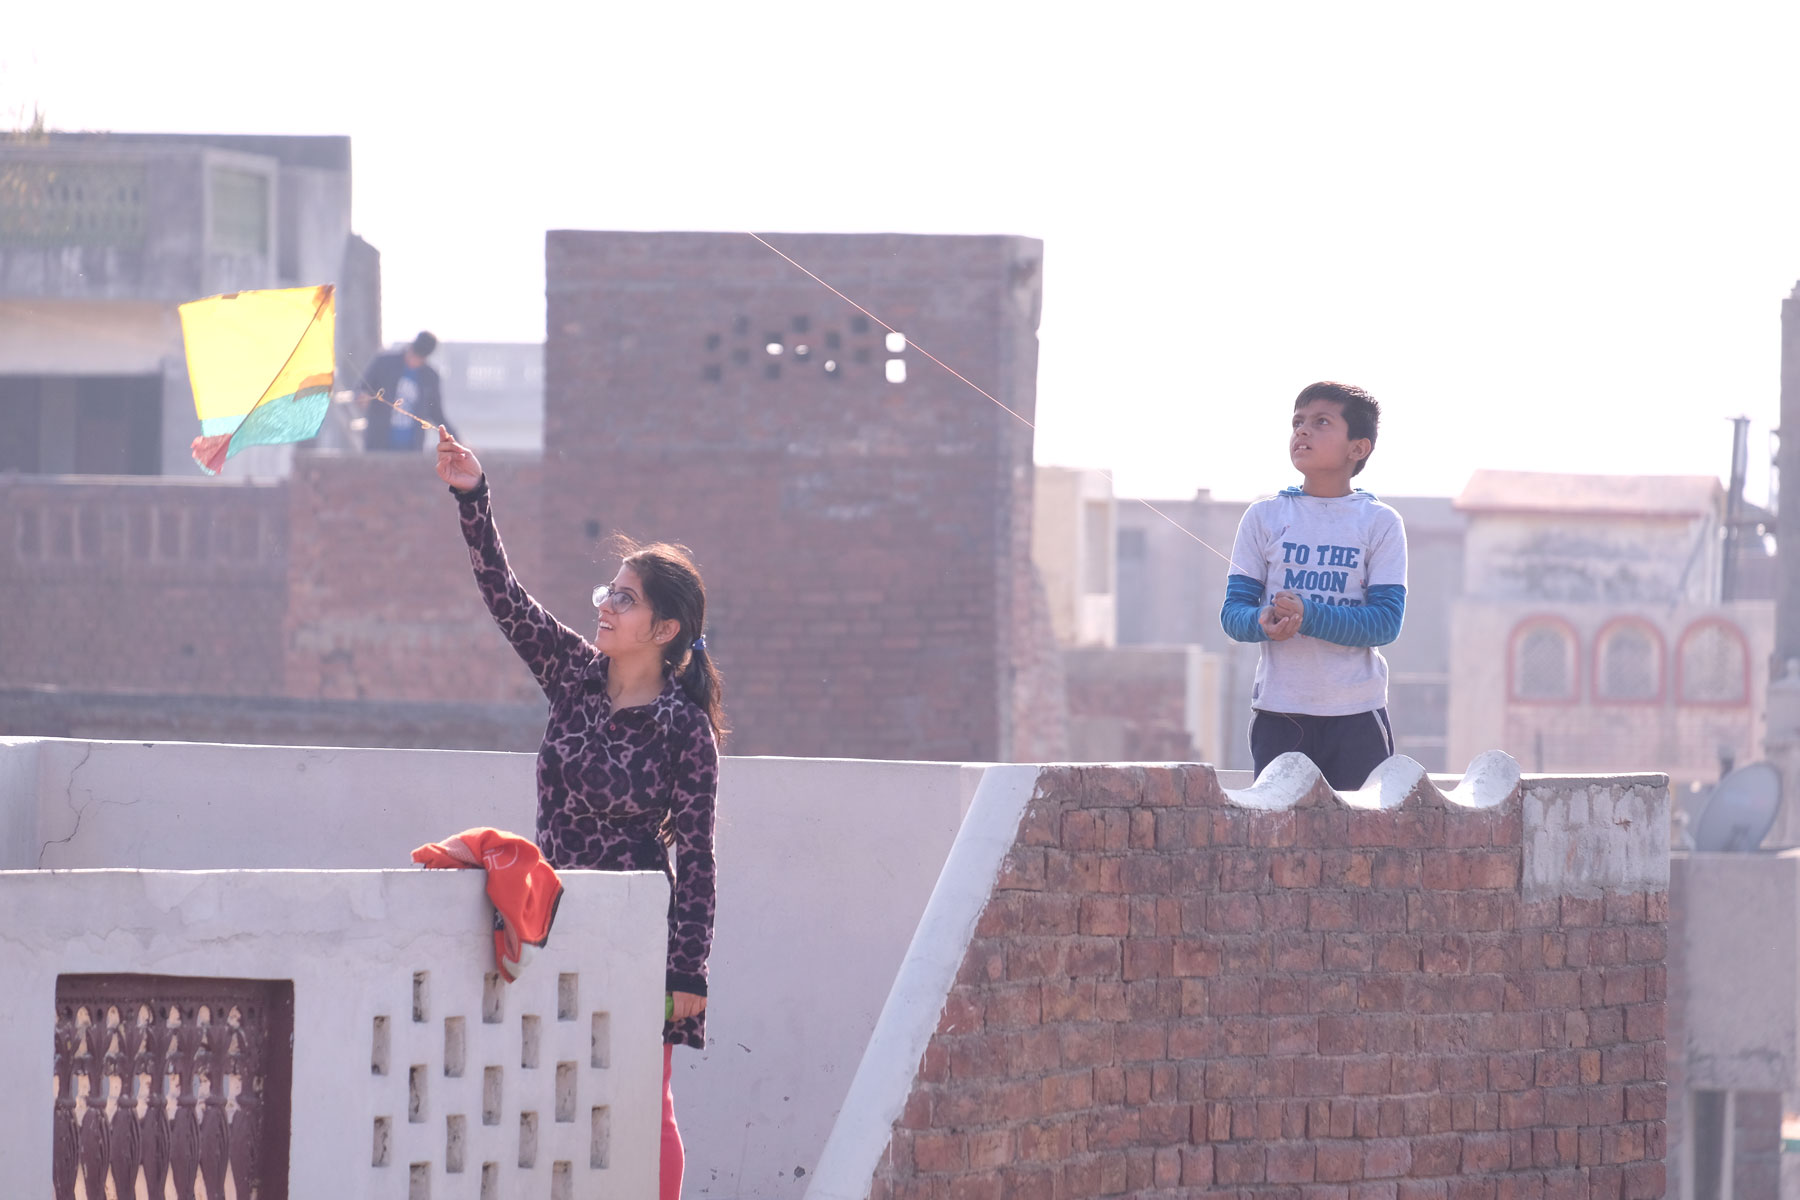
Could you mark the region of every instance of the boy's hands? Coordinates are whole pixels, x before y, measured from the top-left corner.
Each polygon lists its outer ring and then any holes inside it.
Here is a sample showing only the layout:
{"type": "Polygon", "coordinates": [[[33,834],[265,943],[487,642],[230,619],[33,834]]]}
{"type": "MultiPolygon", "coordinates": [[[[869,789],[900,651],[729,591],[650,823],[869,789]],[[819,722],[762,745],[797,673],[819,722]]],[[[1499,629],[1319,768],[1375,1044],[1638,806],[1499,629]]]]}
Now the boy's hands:
{"type": "Polygon", "coordinates": [[[1304,611],[1303,601],[1298,595],[1290,591],[1283,591],[1276,594],[1270,605],[1259,613],[1259,623],[1270,641],[1284,641],[1298,634],[1304,611]]]}

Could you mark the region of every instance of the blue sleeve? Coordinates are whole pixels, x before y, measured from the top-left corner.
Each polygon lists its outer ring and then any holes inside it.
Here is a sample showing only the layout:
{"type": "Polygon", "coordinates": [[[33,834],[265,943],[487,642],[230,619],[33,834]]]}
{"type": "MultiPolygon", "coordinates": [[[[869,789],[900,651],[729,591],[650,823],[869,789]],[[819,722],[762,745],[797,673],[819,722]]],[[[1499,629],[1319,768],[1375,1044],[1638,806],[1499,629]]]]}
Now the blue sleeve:
{"type": "Polygon", "coordinates": [[[1228,577],[1226,597],[1221,612],[1221,623],[1228,636],[1237,641],[1249,643],[1266,642],[1268,638],[1258,620],[1264,593],[1263,583],[1251,577],[1234,573],[1228,577]]]}
{"type": "Polygon", "coordinates": [[[1397,639],[1403,624],[1406,588],[1398,583],[1368,586],[1364,605],[1331,606],[1306,599],[1300,630],[1301,634],[1349,647],[1371,647],[1389,644],[1397,639]]]}

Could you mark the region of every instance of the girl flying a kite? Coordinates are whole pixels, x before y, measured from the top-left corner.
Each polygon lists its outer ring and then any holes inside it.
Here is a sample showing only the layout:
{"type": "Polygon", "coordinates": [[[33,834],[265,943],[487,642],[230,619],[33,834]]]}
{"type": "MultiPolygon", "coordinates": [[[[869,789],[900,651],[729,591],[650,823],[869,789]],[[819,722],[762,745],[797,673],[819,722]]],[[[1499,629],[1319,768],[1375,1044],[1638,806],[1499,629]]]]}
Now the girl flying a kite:
{"type": "Polygon", "coordinates": [[[615,576],[592,592],[599,618],[591,641],[560,622],[519,585],[507,561],[492,513],[488,482],[474,453],[438,426],[437,472],[455,495],[479,590],[491,614],[550,700],[550,715],[537,761],[537,845],[553,868],[663,871],[672,881],[667,963],[668,1017],[663,1032],[665,1058],[661,1166],[661,1200],[679,1200],[684,1156],[673,1113],[670,1071],[673,1045],[703,1048],[709,953],[715,913],[714,836],[718,743],[724,732],[719,675],[704,647],[705,593],[700,574],[682,547],[627,544],[615,576]]]}

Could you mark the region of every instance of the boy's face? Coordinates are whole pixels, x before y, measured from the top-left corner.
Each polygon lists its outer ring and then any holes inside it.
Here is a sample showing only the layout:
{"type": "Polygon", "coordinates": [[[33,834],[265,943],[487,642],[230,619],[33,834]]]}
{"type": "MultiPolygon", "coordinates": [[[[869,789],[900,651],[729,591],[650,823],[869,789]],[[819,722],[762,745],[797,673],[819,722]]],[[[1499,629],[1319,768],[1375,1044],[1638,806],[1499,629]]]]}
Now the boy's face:
{"type": "Polygon", "coordinates": [[[1362,458],[1366,457],[1371,447],[1368,439],[1351,440],[1340,402],[1320,398],[1293,412],[1290,440],[1290,461],[1304,475],[1349,473],[1362,458]]]}

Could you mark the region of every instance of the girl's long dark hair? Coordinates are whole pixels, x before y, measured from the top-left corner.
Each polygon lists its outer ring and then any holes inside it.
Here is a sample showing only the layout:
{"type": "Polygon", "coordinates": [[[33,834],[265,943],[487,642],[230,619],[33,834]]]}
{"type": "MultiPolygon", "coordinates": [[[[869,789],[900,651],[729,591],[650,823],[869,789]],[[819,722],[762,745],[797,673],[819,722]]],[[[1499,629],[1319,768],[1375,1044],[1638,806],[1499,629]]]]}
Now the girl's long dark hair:
{"type": "Polygon", "coordinates": [[[720,675],[705,647],[695,648],[693,643],[704,635],[706,597],[702,579],[686,547],[665,543],[642,545],[622,537],[617,542],[623,563],[636,571],[655,619],[677,621],[681,629],[663,650],[664,675],[673,675],[688,697],[705,712],[721,745],[728,732],[723,713],[720,675]]]}

